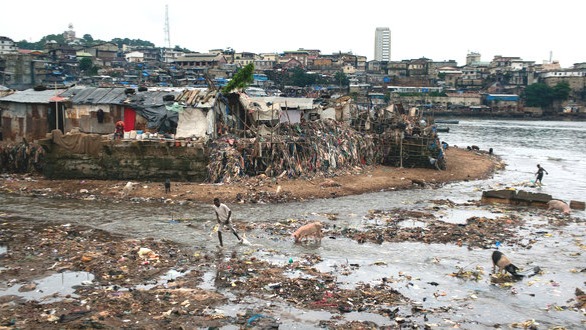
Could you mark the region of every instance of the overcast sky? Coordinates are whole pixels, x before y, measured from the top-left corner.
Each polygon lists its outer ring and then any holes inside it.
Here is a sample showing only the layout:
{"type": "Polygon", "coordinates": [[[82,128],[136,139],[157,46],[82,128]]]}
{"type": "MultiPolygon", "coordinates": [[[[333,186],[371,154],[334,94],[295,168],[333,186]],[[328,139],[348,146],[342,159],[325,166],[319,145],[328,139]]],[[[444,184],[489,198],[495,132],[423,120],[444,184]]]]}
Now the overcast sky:
{"type": "Polygon", "coordinates": [[[498,0],[487,1],[427,0],[395,1],[388,0],[340,1],[313,0],[277,1],[254,0],[192,1],[170,0],[115,1],[107,0],[90,2],[61,0],[63,1],[10,1],[2,4],[2,18],[0,22],[0,36],[5,36],[17,41],[25,40],[35,42],[45,35],[62,33],[72,24],[78,38],[88,33],[94,38],[108,41],[114,38],[127,38],[151,41],[157,46],[165,46],[165,14],[167,5],[171,47],[178,45],[199,52],[230,47],[237,51],[258,53],[305,49],[319,49],[324,54],[350,51],[354,54],[366,56],[371,61],[374,56],[374,36],[376,27],[389,27],[391,31],[391,61],[425,57],[436,61],[455,60],[460,65],[465,64],[466,53],[474,51],[481,54],[481,60],[488,62],[496,55],[513,56],[538,63],[556,59],[565,69],[579,62],[586,62],[586,43],[584,42],[586,3],[579,0],[535,1],[498,0]]]}

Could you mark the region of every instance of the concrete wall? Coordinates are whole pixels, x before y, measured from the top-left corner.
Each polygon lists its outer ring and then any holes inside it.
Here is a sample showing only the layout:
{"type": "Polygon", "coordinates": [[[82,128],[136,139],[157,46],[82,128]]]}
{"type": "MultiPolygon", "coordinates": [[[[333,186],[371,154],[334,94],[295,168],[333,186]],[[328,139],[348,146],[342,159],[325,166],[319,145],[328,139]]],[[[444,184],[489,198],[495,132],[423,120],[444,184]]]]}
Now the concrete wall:
{"type": "Polygon", "coordinates": [[[47,150],[45,166],[43,175],[51,179],[89,179],[112,180],[141,180],[164,181],[167,177],[175,181],[204,182],[208,174],[207,170],[208,158],[204,145],[196,144],[190,147],[184,146],[175,146],[173,142],[145,141],[107,141],[103,142],[101,151],[96,155],[72,153],[64,148],[53,143],[49,140],[38,141],[47,150]]]}

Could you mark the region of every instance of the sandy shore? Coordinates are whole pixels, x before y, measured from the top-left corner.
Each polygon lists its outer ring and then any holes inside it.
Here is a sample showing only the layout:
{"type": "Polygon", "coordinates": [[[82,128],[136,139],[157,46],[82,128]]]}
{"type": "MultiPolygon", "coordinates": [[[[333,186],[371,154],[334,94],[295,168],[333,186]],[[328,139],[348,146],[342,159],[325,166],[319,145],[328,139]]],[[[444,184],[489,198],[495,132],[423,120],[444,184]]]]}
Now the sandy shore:
{"type": "Polygon", "coordinates": [[[125,190],[128,181],[110,180],[49,180],[39,176],[4,175],[0,181],[0,192],[48,197],[106,200],[127,200],[151,202],[179,203],[192,202],[211,202],[212,197],[218,197],[227,202],[233,203],[284,202],[320,198],[328,198],[380,191],[405,189],[421,186],[440,186],[446,183],[458,181],[484,179],[491,176],[497,169],[504,167],[499,157],[482,152],[471,151],[459,148],[450,148],[446,151],[447,169],[442,171],[432,169],[410,168],[401,168],[382,166],[371,166],[343,172],[327,177],[322,175],[311,178],[271,178],[259,176],[225,184],[214,184],[183,182],[172,182],[171,191],[167,194],[161,182],[133,181],[133,190],[125,190]]]}

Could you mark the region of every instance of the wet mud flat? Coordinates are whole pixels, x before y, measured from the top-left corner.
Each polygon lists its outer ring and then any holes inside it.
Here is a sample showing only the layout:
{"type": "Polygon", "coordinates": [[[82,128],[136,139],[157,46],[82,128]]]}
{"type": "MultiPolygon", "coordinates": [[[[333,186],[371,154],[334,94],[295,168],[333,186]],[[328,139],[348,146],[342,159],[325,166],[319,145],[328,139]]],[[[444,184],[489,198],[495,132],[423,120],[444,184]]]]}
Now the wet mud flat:
{"type": "MultiPolygon", "coordinates": [[[[387,249],[394,244],[412,244],[446,246],[451,251],[475,251],[486,258],[468,265],[452,264],[430,254],[428,264],[445,264],[443,277],[459,280],[463,286],[487,283],[510,296],[528,292],[526,299],[545,299],[528,291],[531,282],[542,277],[543,290],[560,287],[562,279],[557,281],[540,269],[520,281],[508,275],[494,275],[484,267],[496,242],[525,251],[533,250],[546,237],[555,237],[569,225],[583,224],[581,219],[547,213],[546,222],[530,223],[514,210],[504,208],[493,217],[472,216],[454,224],[443,220],[442,211],[455,206],[451,201],[437,200],[430,208],[373,210],[364,215],[360,226],[351,227],[338,223],[336,213],[322,215],[325,235],[321,242],[304,242],[294,258],[287,252],[294,247],[290,234],[308,219],[288,219],[272,223],[236,222],[237,230],[247,233],[252,243],[264,241],[274,243],[228,246],[221,249],[187,246],[168,240],[129,237],[76,223],[34,222],[9,214],[0,214],[0,326],[7,328],[99,328],[108,329],[131,328],[149,329],[162,328],[256,328],[261,329],[298,327],[339,329],[434,328],[478,326],[532,328],[542,328],[533,318],[507,322],[488,320],[481,324],[476,319],[459,313],[460,304],[471,304],[480,293],[471,294],[457,303],[446,300],[452,288],[439,281],[429,280],[429,274],[405,267],[402,272],[386,269],[390,261],[377,254],[360,262],[349,261],[332,264],[325,260],[321,248],[339,242],[351,250],[367,247],[387,249]],[[405,294],[406,290],[416,291],[417,287],[424,288],[419,296],[405,294]]],[[[548,306],[547,313],[568,313],[569,320],[580,319],[586,311],[586,297],[581,287],[574,287],[570,299],[548,306]]],[[[573,273],[586,274],[580,251],[586,247],[577,235],[572,242],[576,247],[566,257],[575,259],[573,273]]],[[[190,230],[195,226],[187,220],[176,224],[190,230]]],[[[535,269],[530,262],[520,268],[535,269]]],[[[459,207],[475,207],[473,203],[459,207]]]]}

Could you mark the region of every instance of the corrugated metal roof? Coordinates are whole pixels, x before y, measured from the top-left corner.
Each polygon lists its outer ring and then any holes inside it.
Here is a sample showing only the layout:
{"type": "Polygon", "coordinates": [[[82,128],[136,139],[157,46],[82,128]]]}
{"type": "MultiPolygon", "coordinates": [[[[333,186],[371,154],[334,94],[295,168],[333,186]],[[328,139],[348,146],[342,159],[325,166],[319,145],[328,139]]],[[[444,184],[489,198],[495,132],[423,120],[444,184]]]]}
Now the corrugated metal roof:
{"type": "Polygon", "coordinates": [[[126,99],[125,88],[120,87],[112,88],[86,87],[80,86],[82,87],[76,87],[69,90],[62,95],[70,98],[70,101],[75,104],[122,104],[125,99],[126,99]]]}
{"type": "Polygon", "coordinates": [[[173,91],[160,91],[146,91],[138,92],[130,97],[127,103],[140,105],[146,107],[160,106],[165,104],[172,103],[172,101],[164,101],[163,98],[166,95],[173,95],[175,98],[181,92],[173,91]]]}
{"type": "MultiPolygon", "coordinates": [[[[105,104],[126,105],[139,108],[148,108],[168,105],[177,102],[183,105],[200,108],[207,108],[211,107],[215,104],[217,91],[208,89],[180,90],[159,90],[137,91],[133,94],[126,95],[127,88],[121,87],[108,88],[100,87],[76,86],[65,90],[57,90],[60,96],[66,98],[73,104],[105,104]],[[173,101],[166,101],[162,98],[167,95],[174,95],[173,101]]],[[[12,94],[5,97],[1,97],[0,101],[16,102],[23,103],[49,103],[51,98],[55,96],[55,90],[35,91],[31,89],[12,94]]]]}
{"type": "Polygon", "coordinates": [[[22,91],[18,91],[12,94],[0,98],[0,102],[30,103],[45,104],[51,103],[50,99],[56,95],[58,95],[64,91],[63,89],[52,90],[48,89],[43,91],[36,91],[32,89],[22,91]]]}

